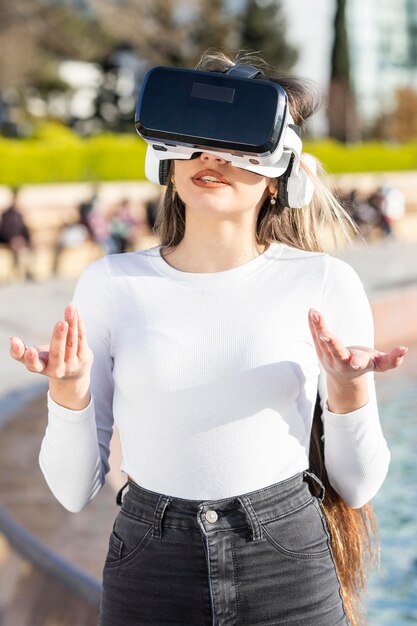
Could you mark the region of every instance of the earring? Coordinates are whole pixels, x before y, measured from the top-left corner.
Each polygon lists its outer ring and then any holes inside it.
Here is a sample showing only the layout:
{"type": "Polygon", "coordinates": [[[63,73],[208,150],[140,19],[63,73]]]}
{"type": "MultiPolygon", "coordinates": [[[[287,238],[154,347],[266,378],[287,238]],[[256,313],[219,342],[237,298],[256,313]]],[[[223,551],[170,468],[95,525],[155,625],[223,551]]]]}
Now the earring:
{"type": "Polygon", "coordinates": [[[176,193],[176,188],[174,175],[171,176],[171,181],[173,188],[173,192],[176,193]]]}
{"type": "Polygon", "coordinates": [[[270,202],[273,206],[274,205],[276,204],[276,200],[278,193],[277,189],[273,194],[270,194],[270,202]]]}

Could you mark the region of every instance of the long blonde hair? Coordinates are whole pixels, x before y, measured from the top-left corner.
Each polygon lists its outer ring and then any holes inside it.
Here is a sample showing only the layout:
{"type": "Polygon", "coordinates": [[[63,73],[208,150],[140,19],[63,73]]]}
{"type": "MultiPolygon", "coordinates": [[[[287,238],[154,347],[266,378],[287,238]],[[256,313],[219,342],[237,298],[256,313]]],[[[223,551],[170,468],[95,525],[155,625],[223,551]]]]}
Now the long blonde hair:
{"type": "MultiPolygon", "coordinates": [[[[324,453],[322,439],[323,426],[317,402],[311,435],[310,468],[326,485],[326,496],[323,502],[323,510],[326,518],[346,612],[352,626],[358,626],[363,623],[360,599],[361,594],[365,589],[367,565],[375,562],[376,547],[373,538],[376,534],[375,518],[370,503],[359,509],[350,509],[329,483],[324,462],[324,453]]],[[[256,226],[256,243],[266,247],[272,242],[280,242],[302,250],[319,252],[344,240],[349,240],[356,231],[355,225],[331,189],[322,166],[317,160],[317,174],[312,173],[305,164],[301,164],[314,182],[314,193],[311,203],[303,209],[292,209],[278,204],[272,205],[268,196],[259,210],[256,226]]],[[[210,71],[223,71],[237,63],[258,67],[262,72],[262,78],[271,80],[281,85],[287,93],[290,110],[296,124],[303,127],[306,121],[321,105],[321,96],[315,87],[292,76],[277,73],[258,56],[251,53],[237,53],[233,61],[221,51],[206,51],[195,68],[210,71]]],[[[169,175],[167,189],[153,229],[162,246],[174,247],[179,244],[185,234],[185,206],[173,188],[169,175]]]]}

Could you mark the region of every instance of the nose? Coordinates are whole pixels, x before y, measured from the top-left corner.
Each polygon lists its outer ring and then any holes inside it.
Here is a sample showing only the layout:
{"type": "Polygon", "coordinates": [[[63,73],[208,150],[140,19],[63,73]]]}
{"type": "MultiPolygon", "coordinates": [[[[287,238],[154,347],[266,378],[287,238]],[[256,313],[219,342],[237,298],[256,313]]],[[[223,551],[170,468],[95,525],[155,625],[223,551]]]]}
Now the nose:
{"type": "Polygon", "coordinates": [[[202,152],[200,156],[201,160],[206,162],[207,163],[213,162],[220,164],[224,164],[228,163],[228,161],[218,156],[208,152],[202,152]]]}

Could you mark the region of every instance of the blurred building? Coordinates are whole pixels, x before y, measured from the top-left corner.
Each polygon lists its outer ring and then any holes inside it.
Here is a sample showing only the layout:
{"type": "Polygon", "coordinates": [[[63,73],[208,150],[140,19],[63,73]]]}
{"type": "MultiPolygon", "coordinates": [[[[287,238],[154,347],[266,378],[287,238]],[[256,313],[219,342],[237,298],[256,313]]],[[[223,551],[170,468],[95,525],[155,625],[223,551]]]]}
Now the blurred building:
{"type": "Polygon", "coordinates": [[[365,125],[372,122],[381,111],[389,112],[394,104],[394,95],[397,88],[417,89],[417,0],[350,0],[347,4],[347,20],[352,73],[360,114],[365,125]]]}
{"type": "MultiPolygon", "coordinates": [[[[346,17],[348,33],[352,80],[356,92],[358,111],[364,126],[370,125],[381,111],[388,112],[393,104],[396,89],[406,87],[417,91],[417,0],[347,0],[347,12],[346,17]]],[[[317,81],[325,91],[328,87],[330,72],[330,59],[333,37],[333,21],[336,5],[335,0],[304,0],[298,3],[291,0],[281,0],[286,13],[289,32],[289,40],[299,48],[299,58],[294,70],[299,75],[317,81]]],[[[318,134],[323,134],[328,130],[324,110],[313,119],[312,130],[318,134]]]]}

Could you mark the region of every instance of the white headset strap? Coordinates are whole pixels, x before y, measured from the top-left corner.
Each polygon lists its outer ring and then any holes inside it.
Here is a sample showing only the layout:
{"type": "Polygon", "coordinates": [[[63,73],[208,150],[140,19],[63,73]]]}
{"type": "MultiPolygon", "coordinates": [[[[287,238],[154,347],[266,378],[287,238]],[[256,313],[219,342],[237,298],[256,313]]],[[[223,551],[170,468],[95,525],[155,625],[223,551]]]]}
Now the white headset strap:
{"type": "Polygon", "coordinates": [[[299,171],[302,149],[302,141],[300,137],[294,129],[289,124],[295,125],[292,117],[290,113],[288,113],[288,118],[287,125],[285,130],[284,143],[284,148],[288,149],[293,153],[294,157],[293,172],[297,175],[299,171]]]}

